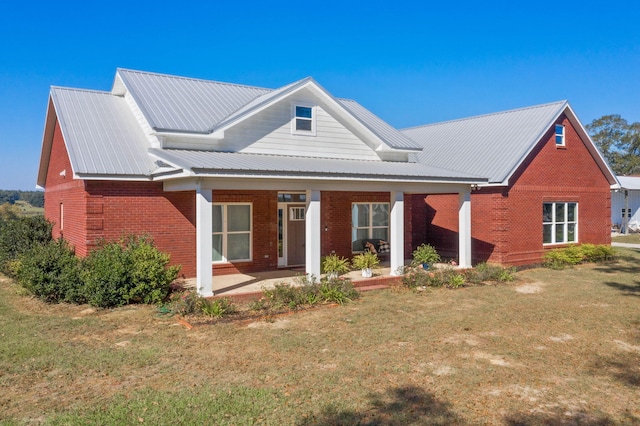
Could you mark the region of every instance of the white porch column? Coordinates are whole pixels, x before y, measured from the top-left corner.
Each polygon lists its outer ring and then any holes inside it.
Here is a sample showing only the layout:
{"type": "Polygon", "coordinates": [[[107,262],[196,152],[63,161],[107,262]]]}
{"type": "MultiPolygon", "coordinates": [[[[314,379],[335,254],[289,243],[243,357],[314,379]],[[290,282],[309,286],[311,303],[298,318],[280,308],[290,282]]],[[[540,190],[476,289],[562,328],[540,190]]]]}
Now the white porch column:
{"type": "Polygon", "coordinates": [[[213,296],[212,281],[212,190],[204,190],[199,187],[196,190],[196,256],[197,260],[196,267],[197,278],[196,282],[197,291],[200,296],[206,297],[213,296]]]}
{"type": "Polygon", "coordinates": [[[321,192],[318,190],[306,190],[306,197],[305,233],[305,271],[308,276],[314,276],[318,279],[320,278],[321,268],[320,260],[321,256],[321,219],[320,214],[321,208],[320,196],[321,192]]]}
{"type": "Polygon", "coordinates": [[[401,275],[404,265],[404,193],[399,191],[392,191],[390,194],[391,207],[390,216],[390,259],[391,275],[401,275]]]}
{"type": "Polygon", "coordinates": [[[459,193],[459,266],[462,268],[469,268],[472,266],[471,253],[471,207],[470,188],[468,186],[464,191],[459,193]]]}

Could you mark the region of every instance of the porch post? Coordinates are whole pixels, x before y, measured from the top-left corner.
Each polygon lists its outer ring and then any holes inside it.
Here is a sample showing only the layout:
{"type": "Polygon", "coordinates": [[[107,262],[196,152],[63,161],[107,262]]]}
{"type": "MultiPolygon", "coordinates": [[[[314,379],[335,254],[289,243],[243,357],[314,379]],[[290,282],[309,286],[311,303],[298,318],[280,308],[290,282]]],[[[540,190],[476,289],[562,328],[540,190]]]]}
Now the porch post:
{"type": "Polygon", "coordinates": [[[196,268],[197,277],[196,279],[197,287],[197,291],[200,296],[206,297],[213,296],[212,281],[212,190],[204,190],[199,187],[196,190],[196,268]]]}
{"type": "Polygon", "coordinates": [[[306,197],[305,233],[305,271],[308,276],[314,276],[318,279],[320,278],[321,268],[320,262],[321,254],[321,239],[320,196],[321,192],[318,190],[306,190],[306,197]]]}
{"type": "Polygon", "coordinates": [[[470,187],[467,187],[464,191],[459,193],[459,266],[463,268],[468,268],[472,267],[471,252],[471,208],[470,187]]]}
{"type": "Polygon", "coordinates": [[[391,275],[401,275],[404,265],[404,193],[400,191],[392,191],[390,194],[391,207],[390,216],[390,259],[391,275]]]}

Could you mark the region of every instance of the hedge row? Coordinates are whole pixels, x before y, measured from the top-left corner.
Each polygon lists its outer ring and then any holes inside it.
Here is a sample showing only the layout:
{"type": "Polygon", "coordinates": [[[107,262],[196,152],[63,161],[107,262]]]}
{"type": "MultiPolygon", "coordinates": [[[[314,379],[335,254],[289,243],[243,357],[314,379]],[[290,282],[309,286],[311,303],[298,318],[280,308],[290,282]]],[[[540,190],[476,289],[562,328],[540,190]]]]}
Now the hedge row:
{"type": "Polygon", "coordinates": [[[150,238],[131,236],[112,242],[104,242],[84,260],[77,258],[72,247],[64,240],[52,240],[51,235],[51,224],[42,217],[0,219],[0,270],[14,279],[35,296],[47,302],[88,303],[94,306],[103,308],[120,306],[133,303],[159,303],[167,299],[172,281],[177,277],[180,266],[169,266],[169,256],[156,248],[150,238]]]}

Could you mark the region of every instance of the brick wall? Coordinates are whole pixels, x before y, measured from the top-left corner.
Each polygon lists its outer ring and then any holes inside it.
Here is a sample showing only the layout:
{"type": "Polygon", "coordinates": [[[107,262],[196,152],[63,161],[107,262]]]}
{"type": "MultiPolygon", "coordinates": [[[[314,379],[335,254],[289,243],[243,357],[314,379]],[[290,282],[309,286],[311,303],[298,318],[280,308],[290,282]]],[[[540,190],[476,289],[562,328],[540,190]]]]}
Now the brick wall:
{"type": "MultiPolygon", "coordinates": [[[[579,136],[566,117],[561,115],[557,123],[565,125],[566,148],[557,148],[555,142],[555,126],[551,127],[538,145],[515,173],[508,188],[487,188],[471,193],[472,228],[472,253],[474,262],[486,261],[514,265],[536,264],[540,262],[545,251],[555,247],[542,246],[542,203],[550,201],[568,202],[574,201],[579,203],[579,243],[610,244],[610,190],[609,183],[579,136]]],[[[433,244],[444,256],[457,257],[457,195],[428,195],[425,199],[429,220],[425,240],[433,244]]]]}
{"type": "Polygon", "coordinates": [[[46,218],[54,224],[52,232],[54,238],[64,237],[68,242],[76,248],[76,254],[86,256],[86,240],[84,206],[85,200],[84,181],[73,179],[73,173],[59,124],[56,122],[54,132],[49,164],[46,176],[45,187],[45,194],[44,213],[46,218]],[[62,223],[62,215],[64,215],[64,222],[62,223]],[[64,229],[60,229],[62,224],[64,229]],[[63,171],[64,176],[60,175],[63,171]]]}

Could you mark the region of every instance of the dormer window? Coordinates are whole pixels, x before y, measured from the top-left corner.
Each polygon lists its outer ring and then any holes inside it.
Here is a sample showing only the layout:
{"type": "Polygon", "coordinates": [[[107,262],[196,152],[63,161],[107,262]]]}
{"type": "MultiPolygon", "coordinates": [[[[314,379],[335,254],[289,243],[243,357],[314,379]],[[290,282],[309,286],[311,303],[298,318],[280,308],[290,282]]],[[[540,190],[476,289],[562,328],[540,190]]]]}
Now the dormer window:
{"type": "Polygon", "coordinates": [[[315,108],[311,106],[295,105],[294,108],[294,115],[292,125],[292,133],[296,134],[315,135],[315,108]]]}
{"type": "Polygon", "coordinates": [[[565,145],[565,127],[562,125],[556,125],[555,128],[555,134],[556,146],[560,147],[564,147],[565,145]]]}

